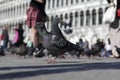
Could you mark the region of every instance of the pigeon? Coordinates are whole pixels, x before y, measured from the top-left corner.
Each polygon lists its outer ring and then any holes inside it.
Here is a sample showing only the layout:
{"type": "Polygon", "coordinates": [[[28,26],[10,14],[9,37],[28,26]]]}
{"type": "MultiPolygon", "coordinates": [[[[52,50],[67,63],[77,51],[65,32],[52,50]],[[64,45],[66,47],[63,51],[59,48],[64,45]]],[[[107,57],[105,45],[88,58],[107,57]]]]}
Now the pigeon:
{"type": "Polygon", "coordinates": [[[24,56],[25,59],[25,55],[26,56],[28,52],[27,49],[26,44],[22,43],[24,44],[22,44],[18,47],[12,47],[10,50],[11,53],[14,54],[21,56],[24,56]]]}
{"type": "Polygon", "coordinates": [[[17,50],[16,54],[21,56],[25,56],[27,53],[27,49],[25,45],[26,44],[22,44],[21,46],[17,48],[17,50]]]}
{"type": "Polygon", "coordinates": [[[0,56],[5,56],[4,50],[0,48],[0,56]]]}
{"type": "Polygon", "coordinates": [[[87,49],[85,52],[88,57],[88,58],[98,56],[100,56],[99,52],[100,52],[99,46],[97,45],[93,45],[91,49],[87,49]]]}
{"type": "MultiPolygon", "coordinates": [[[[50,33],[55,34],[62,37],[62,38],[66,39],[66,38],[63,34],[59,26],[59,23],[65,27],[64,33],[65,32],[66,34],[66,30],[69,31],[69,30],[72,31],[71,29],[67,29],[70,25],[71,21],[71,19],[69,23],[67,23],[61,19],[56,16],[56,17],[52,19],[51,28],[51,29],[50,33]]],[[[82,54],[80,53],[79,53],[75,55],[78,56],[78,54],[82,54]]],[[[61,56],[63,56],[62,54],[61,56]]],[[[79,59],[79,58],[78,57],[78,59],[79,59]]]]}
{"type": "Polygon", "coordinates": [[[68,41],[63,37],[56,34],[54,34],[51,32],[49,32],[46,30],[45,23],[41,22],[39,22],[36,24],[36,28],[39,34],[40,40],[41,45],[46,49],[53,55],[55,54],[59,54],[64,53],[71,50],[76,50],[80,52],[84,50],[78,46],[77,46],[74,44],[68,41]]]}
{"type": "Polygon", "coordinates": [[[115,46],[116,50],[119,55],[117,58],[120,58],[120,48],[117,46],[115,46]]]}
{"type": "Polygon", "coordinates": [[[116,46],[115,45],[116,50],[118,53],[119,55],[120,53],[120,48],[119,48],[116,46]]]}

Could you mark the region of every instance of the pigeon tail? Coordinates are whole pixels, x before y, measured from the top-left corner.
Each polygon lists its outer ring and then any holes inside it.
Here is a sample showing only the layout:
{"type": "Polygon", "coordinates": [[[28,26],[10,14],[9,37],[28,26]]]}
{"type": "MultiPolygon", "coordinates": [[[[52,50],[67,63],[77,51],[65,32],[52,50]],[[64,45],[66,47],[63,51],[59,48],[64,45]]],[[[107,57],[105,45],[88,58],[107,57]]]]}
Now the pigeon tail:
{"type": "Polygon", "coordinates": [[[118,48],[116,45],[113,47],[118,48]]]}
{"type": "Polygon", "coordinates": [[[118,54],[120,55],[120,48],[119,47],[115,45],[114,47],[115,47],[118,54]]]}

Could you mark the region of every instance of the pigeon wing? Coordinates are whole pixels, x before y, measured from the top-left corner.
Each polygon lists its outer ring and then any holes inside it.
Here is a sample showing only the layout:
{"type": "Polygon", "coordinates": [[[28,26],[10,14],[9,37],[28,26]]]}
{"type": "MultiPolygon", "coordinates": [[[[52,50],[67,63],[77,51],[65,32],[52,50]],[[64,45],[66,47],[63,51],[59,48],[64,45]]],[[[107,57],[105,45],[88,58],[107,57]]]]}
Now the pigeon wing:
{"type": "Polygon", "coordinates": [[[55,35],[53,36],[52,37],[52,43],[55,47],[59,49],[63,49],[63,48],[67,47],[68,41],[61,37],[55,35]]]}

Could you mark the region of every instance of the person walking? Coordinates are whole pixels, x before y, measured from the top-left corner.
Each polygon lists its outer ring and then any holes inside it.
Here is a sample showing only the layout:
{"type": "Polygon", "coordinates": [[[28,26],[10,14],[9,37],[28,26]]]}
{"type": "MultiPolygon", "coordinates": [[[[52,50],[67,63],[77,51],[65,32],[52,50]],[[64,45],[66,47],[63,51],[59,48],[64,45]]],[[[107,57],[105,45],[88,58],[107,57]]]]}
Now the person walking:
{"type": "Polygon", "coordinates": [[[24,36],[23,37],[24,31],[23,26],[20,22],[18,25],[17,23],[18,31],[18,36],[19,34],[18,42],[18,46],[21,46],[23,44],[24,36]]]}
{"type": "Polygon", "coordinates": [[[2,32],[3,38],[4,36],[3,41],[3,51],[6,47],[7,49],[9,39],[8,30],[9,26],[8,28],[8,25],[5,25],[3,31],[2,32]]]}
{"type": "MultiPolygon", "coordinates": [[[[111,43],[112,53],[113,57],[119,57],[120,56],[117,52],[115,46],[120,47],[119,42],[120,44],[120,37],[119,39],[120,35],[120,19],[118,18],[116,17],[118,16],[115,16],[115,20],[111,23],[110,23],[109,27],[110,35],[110,39],[111,43]]],[[[115,4],[112,4],[116,7],[118,4],[117,5],[117,0],[107,0],[110,5],[113,3],[115,4]]],[[[120,0],[118,0],[118,1],[119,1],[120,0]]],[[[116,15],[116,14],[115,13],[115,15],[116,15]]]]}
{"type": "Polygon", "coordinates": [[[39,37],[38,33],[36,29],[36,26],[37,22],[46,22],[48,18],[46,13],[45,12],[45,8],[46,0],[31,0],[29,9],[27,11],[27,17],[26,24],[27,24],[30,29],[31,27],[31,40],[33,44],[34,48],[35,47],[39,44],[39,37]]]}
{"type": "Polygon", "coordinates": [[[109,37],[108,40],[105,45],[105,56],[107,57],[111,57],[112,53],[111,44],[109,37]]]}

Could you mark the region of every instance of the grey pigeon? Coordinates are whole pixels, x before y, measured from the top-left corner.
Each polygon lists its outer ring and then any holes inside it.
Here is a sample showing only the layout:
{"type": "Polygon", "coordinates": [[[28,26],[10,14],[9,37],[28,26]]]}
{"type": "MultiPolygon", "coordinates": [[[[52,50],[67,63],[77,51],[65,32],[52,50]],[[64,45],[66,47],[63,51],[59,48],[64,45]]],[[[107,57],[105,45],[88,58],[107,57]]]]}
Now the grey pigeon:
{"type": "Polygon", "coordinates": [[[0,48],[0,56],[5,56],[4,50],[0,48]]]}
{"type": "Polygon", "coordinates": [[[59,53],[64,53],[71,50],[76,50],[80,52],[84,50],[82,49],[78,46],[68,41],[63,37],[49,32],[46,30],[45,23],[41,22],[40,22],[38,23],[37,23],[36,27],[39,34],[40,40],[40,42],[44,48],[48,50],[50,53],[55,54],[53,53],[61,54],[59,53]]]}
{"type": "Polygon", "coordinates": [[[115,45],[114,47],[115,47],[117,52],[119,55],[117,58],[120,58],[120,49],[119,47],[115,45]]]}
{"type": "Polygon", "coordinates": [[[24,58],[27,54],[27,51],[26,44],[22,43],[24,44],[22,44],[18,47],[13,47],[10,49],[10,53],[15,54],[20,56],[24,56],[24,58]]]}

